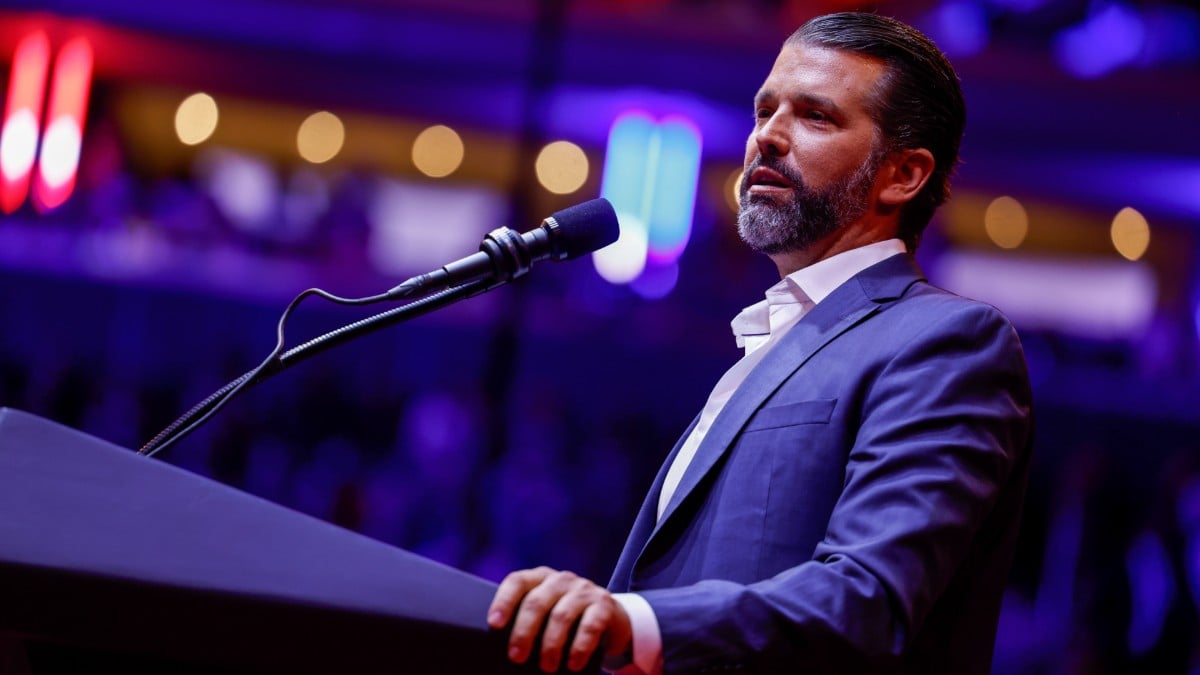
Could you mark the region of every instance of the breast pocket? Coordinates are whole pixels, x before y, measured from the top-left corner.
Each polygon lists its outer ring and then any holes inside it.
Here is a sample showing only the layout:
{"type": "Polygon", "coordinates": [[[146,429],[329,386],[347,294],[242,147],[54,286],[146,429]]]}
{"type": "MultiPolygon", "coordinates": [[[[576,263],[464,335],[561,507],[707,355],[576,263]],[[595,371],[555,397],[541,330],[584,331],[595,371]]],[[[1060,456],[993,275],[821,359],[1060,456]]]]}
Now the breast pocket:
{"type": "Polygon", "coordinates": [[[827,424],[831,419],[838,399],[818,399],[765,407],[759,410],[755,414],[748,422],[744,430],[746,433],[758,431],[810,424],[827,424]]]}

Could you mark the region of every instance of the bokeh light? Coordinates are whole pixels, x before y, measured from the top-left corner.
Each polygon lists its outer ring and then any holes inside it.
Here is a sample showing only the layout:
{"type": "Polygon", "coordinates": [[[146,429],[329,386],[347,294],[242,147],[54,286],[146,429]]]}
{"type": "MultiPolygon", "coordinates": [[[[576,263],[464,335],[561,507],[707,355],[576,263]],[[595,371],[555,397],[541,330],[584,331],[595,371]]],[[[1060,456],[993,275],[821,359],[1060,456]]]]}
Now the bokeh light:
{"type": "Polygon", "coordinates": [[[1024,207],[1015,198],[1003,196],[992,201],[987,208],[984,215],[984,223],[986,232],[991,240],[999,247],[1007,249],[1013,249],[1019,247],[1027,235],[1029,226],[1028,217],[1024,207]]]}
{"type": "Polygon", "coordinates": [[[1111,236],[1113,244],[1118,253],[1127,259],[1133,261],[1140,259],[1148,248],[1150,240],[1150,230],[1148,222],[1141,213],[1130,207],[1125,207],[1113,219],[1111,227],[1111,236]]]}
{"type": "Polygon", "coordinates": [[[589,163],[586,155],[580,147],[568,141],[555,141],[545,146],[538,155],[535,164],[536,174],[541,185],[547,190],[556,194],[570,194],[581,188],[586,181],[589,173],[589,163]]]}
{"type": "Polygon", "coordinates": [[[626,284],[637,278],[646,267],[649,238],[648,228],[645,223],[633,214],[620,214],[620,233],[617,241],[593,254],[593,263],[599,275],[611,284],[626,284]]]}
{"type": "Polygon", "coordinates": [[[726,205],[736,214],[740,209],[740,187],[744,172],[743,168],[739,167],[729,174],[724,184],[724,193],[726,205]]]}
{"type": "Polygon", "coordinates": [[[1137,10],[1122,3],[1097,3],[1098,10],[1094,12],[1082,23],[1064,30],[1057,38],[1054,45],[1055,54],[1060,64],[1069,72],[1081,78],[1096,78],[1135,61],[1141,53],[1146,42],[1146,26],[1137,10]]]}
{"type": "MultiPolygon", "coordinates": [[[[610,129],[600,193],[613,204],[621,227],[622,237],[645,236],[644,255],[657,266],[669,265],[680,257],[690,238],[699,173],[702,141],[700,130],[691,120],[680,116],[669,116],[658,122],[642,110],[629,110],[618,116],[610,129]]],[[[635,269],[640,273],[647,261],[634,265],[629,259],[624,262],[619,273],[603,267],[602,259],[610,261],[633,253],[634,238],[623,243],[619,240],[605,256],[596,255],[597,270],[609,281],[625,277],[624,272],[635,269]]]]}
{"type": "Polygon", "coordinates": [[[56,57],[46,115],[47,125],[39,152],[38,169],[33,188],[33,202],[40,212],[45,212],[58,207],[66,201],[75,185],[91,86],[94,55],[90,44],[86,38],[75,38],[64,44],[56,57]]]}
{"type": "Polygon", "coordinates": [[[9,77],[7,99],[3,129],[0,133],[0,210],[7,214],[15,211],[24,201],[27,195],[37,151],[39,128],[50,56],[49,38],[44,31],[38,31],[23,38],[16,48],[9,77]]]}
{"type": "Polygon", "coordinates": [[[458,169],[464,158],[465,152],[463,142],[459,134],[449,127],[442,125],[436,125],[423,130],[414,141],[412,152],[413,163],[419,171],[427,176],[437,178],[448,176],[458,169]]]}
{"type": "Polygon", "coordinates": [[[302,158],[314,164],[324,163],[334,158],[342,149],[345,139],[344,125],[336,115],[327,111],[320,111],[309,116],[300,126],[297,137],[297,149],[302,158]]]}
{"type": "Polygon", "coordinates": [[[175,130],[180,141],[186,145],[197,145],[210,138],[217,128],[219,117],[219,111],[215,99],[209,94],[202,92],[198,92],[189,96],[181,102],[177,109],[175,117],[175,130]]]}
{"type": "Polygon", "coordinates": [[[35,161],[38,141],[38,124],[33,114],[25,108],[14,113],[7,121],[0,136],[0,169],[5,179],[14,180],[29,173],[35,161]]]}
{"type": "Polygon", "coordinates": [[[66,185],[73,179],[79,159],[82,141],[80,129],[76,121],[67,117],[61,117],[48,127],[43,139],[39,165],[39,173],[49,187],[57,189],[66,185]]]}
{"type": "Polygon", "coordinates": [[[960,0],[950,0],[933,9],[924,23],[933,39],[950,56],[965,57],[977,54],[987,47],[989,39],[988,13],[980,3],[960,0]]]}

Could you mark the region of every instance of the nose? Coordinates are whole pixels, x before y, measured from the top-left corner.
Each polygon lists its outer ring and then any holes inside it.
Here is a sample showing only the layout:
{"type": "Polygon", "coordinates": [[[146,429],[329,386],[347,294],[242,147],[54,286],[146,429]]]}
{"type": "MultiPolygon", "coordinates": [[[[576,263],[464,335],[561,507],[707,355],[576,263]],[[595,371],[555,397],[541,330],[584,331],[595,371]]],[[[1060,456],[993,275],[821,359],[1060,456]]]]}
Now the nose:
{"type": "Polygon", "coordinates": [[[762,155],[779,157],[787,155],[790,149],[790,144],[781,113],[777,112],[759,126],[754,133],[754,138],[759,150],[762,155]]]}

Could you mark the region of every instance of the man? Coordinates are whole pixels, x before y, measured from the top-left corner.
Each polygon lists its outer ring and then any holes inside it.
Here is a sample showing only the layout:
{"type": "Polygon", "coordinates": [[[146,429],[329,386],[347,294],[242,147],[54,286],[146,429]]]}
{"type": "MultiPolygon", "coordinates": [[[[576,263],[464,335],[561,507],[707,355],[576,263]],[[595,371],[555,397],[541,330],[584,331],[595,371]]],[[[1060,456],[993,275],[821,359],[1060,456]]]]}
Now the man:
{"type": "Polygon", "coordinates": [[[770,673],[988,673],[1003,584],[1010,564],[1028,469],[1031,432],[1028,376],[1016,334],[997,310],[930,286],[910,256],[934,210],[946,199],[966,115],[957,77],[943,55],[920,32],[878,15],[849,13],[815,18],[790,36],[755,100],[755,126],[747,145],[738,228],[743,240],[775,261],[783,280],[733,322],[747,353],[718,383],[703,411],[668,458],[641,510],[609,586],[616,594],[572,574],[542,568],[513,573],[501,584],[488,614],[492,628],[512,627],[509,656],[520,663],[535,657],[543,669],[580,668],[598,648],[609,666],[648,674],[735,670],[770,673]],[[539,653],[531,653],[543,628],[539,653]]]}

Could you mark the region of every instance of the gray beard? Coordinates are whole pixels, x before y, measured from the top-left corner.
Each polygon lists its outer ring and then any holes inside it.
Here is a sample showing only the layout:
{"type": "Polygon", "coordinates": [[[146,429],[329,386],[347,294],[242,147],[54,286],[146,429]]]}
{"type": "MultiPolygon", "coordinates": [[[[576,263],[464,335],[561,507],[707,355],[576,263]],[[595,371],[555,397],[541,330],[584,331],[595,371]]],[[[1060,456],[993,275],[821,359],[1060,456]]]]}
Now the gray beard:
{"type": "Polygon", "coordinates": [[[875,176],[884,154],[873,151],[854,173],[824,188],[815,189],[805,186],[801,177],[788,168],[759,156],[745,172],[739,190],[738,232],[743,241],[755,251],[769,255],[806,249],[864,214],[875,176]],[[771,197],[751,195],[748,191],[747,180],[753,169],[764,164],[780,173],[794,186],[790,198],[782,202],[771,197]]]}

